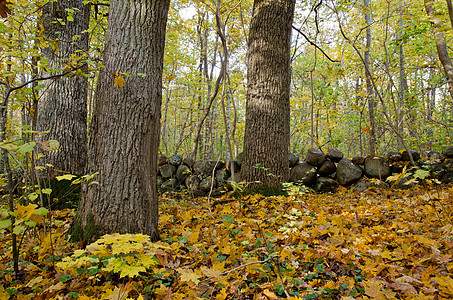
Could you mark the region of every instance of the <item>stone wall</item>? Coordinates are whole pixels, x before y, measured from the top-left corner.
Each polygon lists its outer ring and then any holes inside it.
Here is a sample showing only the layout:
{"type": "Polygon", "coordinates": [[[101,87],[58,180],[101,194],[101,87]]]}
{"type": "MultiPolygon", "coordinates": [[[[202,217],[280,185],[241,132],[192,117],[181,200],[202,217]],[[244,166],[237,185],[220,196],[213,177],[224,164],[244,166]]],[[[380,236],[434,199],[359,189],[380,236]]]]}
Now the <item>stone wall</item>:
{"type": "MultiPolygon", "coordinates": [[[[453,146],[448,146],[443,149],[442,153],[431,151],[423,159],[417,151],[409,150],[416,164],[414,168],[410,165],[410,157],[407,151],[401,152],[389,152],[386,156],[366,157],[356,156],[349,159],[343,157],[343,153],[337,149],[331,148],[324,152],[314,148],[308,149],[306,156],[303,160],[297,156],[290,153],[288,158],[290,170],[290,181],[297,184],[302,184],[313,189],[318,192],[332,192],[340,185],[353,188],[357,190],[363,190],[372,186],[390,186],[401,189],[413,186],[415,182],[410,180],[418,169],[429,172],[428,178],[434,182],[447,184],[453,182],[453,146]],[[400,174],[406,171],[405,175],[392,180],[387,180],[391,175],[400,174]],[[380,180],[366,180],[374,178],[380,180]]],[[[179,155],[173,155],[168,158],[164,156],[159,156],[158,188],[160,193],[173,192],[184,190],[196,196],[204,196],[210,194],[216,196],[232,189],[230,182],[233,181],[230,162],[217,161],[197,162],[179,155]]],[[[240,170],[242,159],[241,153],[233,162],[235,182],[241,182],[240,170]]]]}

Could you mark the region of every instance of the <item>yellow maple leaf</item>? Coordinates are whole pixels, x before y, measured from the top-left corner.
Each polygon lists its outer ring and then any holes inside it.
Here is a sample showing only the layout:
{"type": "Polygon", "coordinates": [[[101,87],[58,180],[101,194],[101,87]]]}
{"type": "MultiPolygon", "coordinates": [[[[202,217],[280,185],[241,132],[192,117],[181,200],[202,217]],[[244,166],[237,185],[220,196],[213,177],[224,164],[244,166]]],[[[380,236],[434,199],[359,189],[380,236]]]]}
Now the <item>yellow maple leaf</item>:
{"type": "Polygon", "coordinates": [[[119,74],[117,70],[116,72],[111,75],[114,77],[114,86],[118,89],[123,88],[125,81],[124,77],[119,74]]]}
{"type": "Polygon", "coordinates": [[[189,269],[178,268],[177,270],[181,275],[181,281],[186,282],[191,282],[195,284],[196,285],[198,285],[199,281],[199,278],[202,277],[189,269]]]}
{"type": "Polygon", "coordinates": [[[386,299],[385,295],[381,292],[380,287],[380,282],[366,281],[361,284],[363,285],[365,292],[365,294],[374,299],[386,299]]]}
{"type": "Polygon", "coordinates": [[[30,203],[29,205],[25,206],[18,204],[17,208],[15,211],[16,215],[17,213],[17,218],[22,219],[20,218],[29,219],[31,215],[35,212],[37,205],[33,204],[30,203]]]}

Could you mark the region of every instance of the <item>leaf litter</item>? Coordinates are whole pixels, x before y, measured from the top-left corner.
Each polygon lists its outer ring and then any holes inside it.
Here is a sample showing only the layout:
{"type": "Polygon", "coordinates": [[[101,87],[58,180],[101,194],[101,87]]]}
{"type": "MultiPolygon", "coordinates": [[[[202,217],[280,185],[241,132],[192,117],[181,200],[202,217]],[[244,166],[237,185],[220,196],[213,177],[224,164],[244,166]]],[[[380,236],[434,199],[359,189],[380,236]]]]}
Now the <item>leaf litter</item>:
{"type": "MultiPolygon", "coordinates": [[[[67,232],[75,214],[73,210],[51,211],[45,217],[52,227],[46,234],[40,225],[23,233],[20,251],[21,278],[17,278],[13,275],[10,236],[7,231],[0,237],[3,245],[0,250],[0,299],[283,299],[453,299],[453,235],[452,212],[453,187],[445,186],[430,190],[422,187],[404,191],[370,189],[363,193],[342,188],[334,194],[308,194],[273,197],[254,195],[232,198],[228,194],[218,199],[182,197],[178,199],[162,197],[160,211],[161,242],[151,243],[148,236],[137,234],[109,234],[82,249],[76,244],[69,243],[67,232]]],[[[19,213],[32,216],[25,206],[19,206],[19,213]]]]}

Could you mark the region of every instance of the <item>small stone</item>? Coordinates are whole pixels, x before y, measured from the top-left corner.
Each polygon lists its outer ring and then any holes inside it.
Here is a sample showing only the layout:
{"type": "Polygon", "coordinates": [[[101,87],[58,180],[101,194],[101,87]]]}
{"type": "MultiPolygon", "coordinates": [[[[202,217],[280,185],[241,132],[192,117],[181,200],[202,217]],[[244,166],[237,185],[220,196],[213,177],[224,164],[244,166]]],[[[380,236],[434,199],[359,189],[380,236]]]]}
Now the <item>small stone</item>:
{"type": "Polygon", "coordinates": [[[329,148],[328,151],[327,155],[326,155],[328,159],[336,163],[338,163],[344,156],[344,155],[340,150],[333,148],[329,148]]]}

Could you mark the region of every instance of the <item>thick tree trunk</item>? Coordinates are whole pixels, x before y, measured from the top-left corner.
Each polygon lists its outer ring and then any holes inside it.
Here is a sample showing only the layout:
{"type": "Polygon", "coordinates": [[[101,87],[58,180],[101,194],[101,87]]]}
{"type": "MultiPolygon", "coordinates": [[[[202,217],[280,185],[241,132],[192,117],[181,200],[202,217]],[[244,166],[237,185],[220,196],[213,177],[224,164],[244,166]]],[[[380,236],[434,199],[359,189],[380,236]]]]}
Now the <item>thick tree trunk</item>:
{"type": "Polygon", "coordinates": [[[245,133],[244,142],[244,155],[242,169],[242,175],[247,182],[259,181],[268,185],[276,185],[289,179],[289,167],[288,156],[290,140],[290,83],[291,79],[290,60],[290,50],[292,23],[295,4],[294,0],[281,1],[277,0],[255,0],[254,3],[248,42],[248,78],[245,133]]]}
{"type": "MultiPolygon", "coordinates": [[[[58,78],[49,82],[38,104],[37,111],[37,130],[41,132],[49,132],[40,134],[37,138],[38,142],[49,140],[57,140],[60,144],[60,149],[44,153],[47,154],[41,163],[53,165],[55,171],[61,171],[76,174],[84,174],[87,160],[87,105],[88,85],[87,78],[80,76],[68,78],[58,78]]],[[[58,40],[58,51],[50,47],[43,49],[42,56],[48,60],[48,67],[53,70],[61,69],[73,63],[71,55],[82,57],[88,50],[88,34],[82,32],[88,29],[89,25],[90,9],[89,5],[84,5],[82,0],[61,0],[57,2],[50,2],[43,7],[42,21],[44,28],[44,35],[51,40],[58,40]],[[67,20],[69,10],[74,10],[73,21],[67,20]],[[63,20],[66,25],[62,25],[57,19],[63,20]]],[[[47,72],[44,76],[49,75],[47,72]]]]}
{"type": "Polygon", "coordinates": [[[151,236],[152,240],[159,240],[158,225],[157,164],[160,130],[160,124],[162,93],[162,79],[166,24],[170,0],[112,0],[109,14],[104,61],[105,68],[101,70],[95,95],[95,106],[91,129],[91,139],[89,147],[90,173],[100,172],[95,178],[99,183],[88,186],[78,212],[79,222],[83,228],[92,221],[98,228],[98,233],[114,232],[123,233],[143,233],[151,236]],[[114,72],[125,72],[131,76],[126,76],[123,88],[114,87],[114,72]]]}
{"type": "Polygon", "coordinates": [[[448,81],[450,95],[453,99],[453,64],[449,56],[446,43],[445,37],[442,31],[442,27],[441,20],[435,17],[435,9],[433,6],[433,0],[424,0],[425,8],[426,12],[429,17],[434,29],[434,38],[436,43],[436,47],[439,59],[444,69],[444,71],[448,81]]]}

